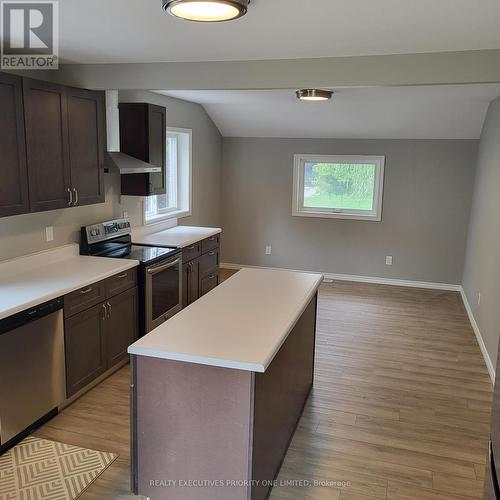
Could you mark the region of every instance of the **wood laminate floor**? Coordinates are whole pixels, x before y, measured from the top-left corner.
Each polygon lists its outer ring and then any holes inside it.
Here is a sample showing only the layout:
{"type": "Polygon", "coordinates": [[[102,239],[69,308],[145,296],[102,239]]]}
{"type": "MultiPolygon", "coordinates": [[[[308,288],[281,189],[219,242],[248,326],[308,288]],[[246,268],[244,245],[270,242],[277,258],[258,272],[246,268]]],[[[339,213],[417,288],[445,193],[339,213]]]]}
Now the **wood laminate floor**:
{"type": "MultiPolygon", "coordinates": [[[[301,480],[320,483],[318,487],[295,486],[274,488],[270,500],[468,500],[481,498],[489,428],[489,417],[492,389],[486,368],[458,293],[343,282],[335,282],[321,286],[318,313],[315,385],[278,477],[280,481],[301,480]]],[[[114,499],[130,499],[129,489],[129,370],[126,366],[85,395],[36,432],[38,436],[120,454],[119,459],[82,495],[81,500],[114,499]]]]}

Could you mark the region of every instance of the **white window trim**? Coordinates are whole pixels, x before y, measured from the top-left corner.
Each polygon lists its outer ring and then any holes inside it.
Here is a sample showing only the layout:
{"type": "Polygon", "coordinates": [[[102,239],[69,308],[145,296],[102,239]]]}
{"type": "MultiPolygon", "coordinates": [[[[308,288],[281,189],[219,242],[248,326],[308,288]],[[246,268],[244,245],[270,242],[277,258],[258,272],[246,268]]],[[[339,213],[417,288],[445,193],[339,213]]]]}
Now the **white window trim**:
{"type": "Polygon", "coordinates": [[[187,200],[187,208],[175,209],[170,210],[149,218],[146,218],[144,199],[142,205],[142,217],[143,225],[147,226],[160,223],[167,220],[176,219],[187,217],[192,215],[192,165],[193,133],[192,129],[175,127],[166,127],[166,133],[171,132],[183,133],[189,135],[189,162],[187,180],[185,178],[178,180],[178,200],[182,198],[180,193],[182,189],[186,189],[185,183],[187,182],[188,195],[187,200]]]}
{"type": "Polygon", "coordinates": [[[385,162],[385,156],[371,155],[323,155],[297,154],[294,157],[293,177],[292,216],[346,219],[373,221],[381,221],[382,217],[382,210],[385,162]],[[361,213],[357,211],[346,209],[308,208],[304,207],[304,166],[306,162],[343,163],[375,163],[376,167],[374,195],[374,208],[372,212],[361,213]]]}

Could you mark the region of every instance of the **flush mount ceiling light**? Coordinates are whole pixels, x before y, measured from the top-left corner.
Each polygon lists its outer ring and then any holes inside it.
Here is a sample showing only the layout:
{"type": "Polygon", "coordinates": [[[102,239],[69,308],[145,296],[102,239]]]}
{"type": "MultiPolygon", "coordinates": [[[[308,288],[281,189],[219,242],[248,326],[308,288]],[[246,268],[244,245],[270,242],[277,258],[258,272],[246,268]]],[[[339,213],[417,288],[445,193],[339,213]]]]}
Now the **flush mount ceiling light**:
{"type": "Polygon", "coordinates": [[[163,9],[171,15],[190,21],[205,22],[218,22],[236,19],[246,14],[250,0],[162,0],[163,4],[163,9]]]}
{"type": "Polygon", "coordinates": [[[296,91],[296,95],[298,99],[305,101],[326,101],[331,99],[334,92],[330,90],[318,89],[302,89],[296,91]]]}

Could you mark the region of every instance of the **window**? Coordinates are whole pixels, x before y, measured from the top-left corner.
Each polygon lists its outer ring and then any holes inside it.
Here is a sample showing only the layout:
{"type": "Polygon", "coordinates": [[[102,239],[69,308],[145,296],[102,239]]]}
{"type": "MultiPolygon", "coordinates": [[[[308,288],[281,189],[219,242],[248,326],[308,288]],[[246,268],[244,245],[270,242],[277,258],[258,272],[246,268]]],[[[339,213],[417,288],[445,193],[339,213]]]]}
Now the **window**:
{"type": "Polygon", "coordinates": [[[380,221],[381,217],[383,184],[385,157],[380,156],[294,155],[293,202],[292,216],[297,216],[354,219],[380,221]]]}
{"type": "Polygon", "coordinates": [[[191,214],[191,166],[192,144],[192,131],[189,129],[167,128],[166,137],[166,148],[165,179],[166,193],[161,195],[152,196],[144,198],[144,224],[158,222],[164,219],[184,217],[191,214]]]}

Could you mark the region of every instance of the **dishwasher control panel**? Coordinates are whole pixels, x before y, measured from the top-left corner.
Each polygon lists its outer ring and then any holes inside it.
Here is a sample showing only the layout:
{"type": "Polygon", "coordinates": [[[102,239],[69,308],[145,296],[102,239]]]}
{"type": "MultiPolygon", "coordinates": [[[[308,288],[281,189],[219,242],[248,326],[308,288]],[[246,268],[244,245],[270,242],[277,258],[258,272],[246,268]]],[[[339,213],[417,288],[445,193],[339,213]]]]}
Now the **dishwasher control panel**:
{"type": "Polygon", "coordinates": [[[8,332],[23,325],[34,321],[62,308],[63,306],[63,297],[59,297],[12,315],[4,319],[0,320],[0,335],[8,332]]]}

